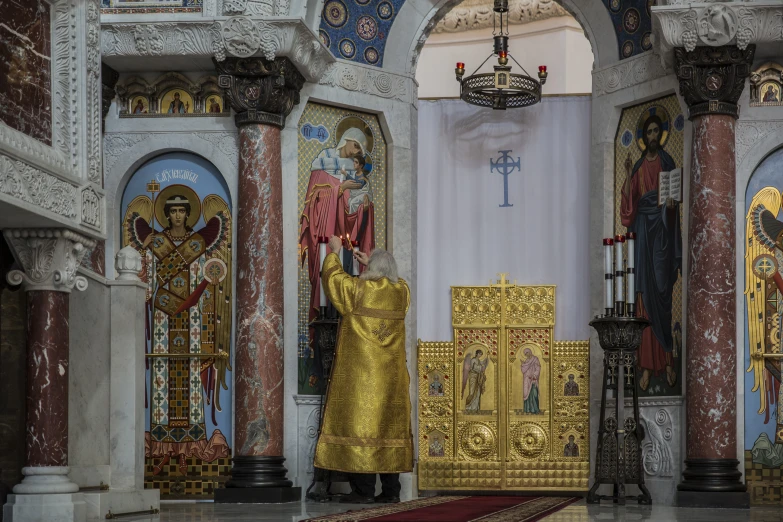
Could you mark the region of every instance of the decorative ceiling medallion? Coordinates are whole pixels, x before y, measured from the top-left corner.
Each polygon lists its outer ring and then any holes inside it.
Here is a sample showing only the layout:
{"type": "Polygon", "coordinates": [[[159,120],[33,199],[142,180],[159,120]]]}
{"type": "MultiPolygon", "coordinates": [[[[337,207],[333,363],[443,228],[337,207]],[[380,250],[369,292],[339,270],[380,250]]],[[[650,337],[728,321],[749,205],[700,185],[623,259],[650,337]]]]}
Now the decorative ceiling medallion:
{"type": "Polygon", "coordinates": [[[368,47],[364,53],[365,60],[370,64],[376,64],[379,58],[379,54],[376,49],[372,47],[368,47]]]}
{"type": "Polygon", "coordinates": [[[347,39],[343,39],[340,43],[340,51],[343,56],[350,59],[355,55],[355,49],[356,51],[355,45],[351,40],[347,39]]]}
{"type": "Polygon", "coordinates": [[[394,12],[393,6],[389,2],[385,1],[378,5],[377,13],[380,19],[387,20],[393,16],[394,12]]]}
{"type": "Polygon", "coordinates": [[[330,46],[331,40],[327,32],[321,29],[319,29],[319,36],[321,40],[321,41],[327,48],[330,46]]]}
{"type": "Polygon", "coordinates": [[[633,34],[638,30],[641,20],[639,12],[635,9],[631,8],[626,10],[623,16],[623,27],[628,34],[633,34]]]}
{"type": "Polygon", "coordinates": [[[329,0],[324,6],[323,12],[326,23],[335,28],[343,27],[348,19],[348,13],[346,5],[341,0],[329,0]]]}
{"type": "Polygon", "coordinates": [[[358,36],[364,40],[367,41],[373,40],[376,36],[378,27],[375,19],[369,16],[362,16],[357,20],[356,31],[358,36]]]}
{"type": "Polygon", "coordinates": [[[630,41],[625,41],[622,47],[622,52],[623,58],[627,58],[633,55],[634,50],[634,46],[632,41],[628,40],[630,41]]]}

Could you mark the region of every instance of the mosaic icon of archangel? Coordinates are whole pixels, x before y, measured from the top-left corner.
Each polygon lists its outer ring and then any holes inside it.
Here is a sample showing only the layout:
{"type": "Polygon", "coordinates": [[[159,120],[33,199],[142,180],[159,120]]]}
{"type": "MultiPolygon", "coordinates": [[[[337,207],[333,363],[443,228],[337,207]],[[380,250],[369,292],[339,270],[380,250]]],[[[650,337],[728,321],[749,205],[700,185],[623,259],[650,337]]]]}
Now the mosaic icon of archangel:
{"type": "Polygon", "coordinates": [[[781,352],[781,319],[783,315],[783,278],[780,273],[780,268],[783,264],[783,223],[777,219],[781,209],[781,192],[773,187],[763,187],[752,199],[746,218],[745,291],[747,310],[750,362],[747,372],[754,372],[753,392],[759,392],[760,402],[758,413],[765,416],[765,424],[769,423],[771,418],[777,417],[776,444],[783,444],[783,390],[781,386],[781,358],[765,358],[764,354],[777,354],[781,352]],[[777,400],[777,414],[770,410],[777,400]]]}
{"type": "Polygon", "coordinates": [[[150,428],[145,437],[146,457],[154,462],[154,474],[158,476],[173,458],[182,476],[187,473],[186,458],[193,457],[209,462],[230,456],[229,443],[218,428],[208,435],[207,414],[213,427],[217,425],[216,413],[221,411],[221,390],[228,390],[227,373],[230,369],[231,309],[231,214],[228,204],[219,196],[212,194],[201,200],[193,189],[184,185],[170,185],[159,192],[152,191],[154,199],[144,195],[137,196],[128,205],[123,222],[123,244],[132,246],[142,254],[143,267],[140,276],[147,284],[147,309],[149,336],[147,360],[148,374],[147,404],[150,417],[150,428]],[[205,226],[194,230],[201,217],[205,226]]]}

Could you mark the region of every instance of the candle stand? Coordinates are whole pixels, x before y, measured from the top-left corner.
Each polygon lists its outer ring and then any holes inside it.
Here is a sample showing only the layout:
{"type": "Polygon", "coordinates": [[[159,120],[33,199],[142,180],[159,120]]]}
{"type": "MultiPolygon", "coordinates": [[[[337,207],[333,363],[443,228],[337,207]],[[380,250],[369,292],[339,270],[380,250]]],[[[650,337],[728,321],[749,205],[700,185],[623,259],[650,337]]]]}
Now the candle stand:
{"type": "MultiPolygon", "coordinates": [[[[318,415],[319,422],[318,429],[318,438],[320,435],[323,421],[324,407],[324,397],[328,391],[335,353],[339,320],[339,315],[334,307],[330,304],[326,307],[321,307],[318,317],[309,324],[314,329],[313,349],[317,374],[321,375],[326,381],[326,388],[322,391],[318,415]]],[[[306,492],[306,499],[321,502],[326,502],[332,500],[332,495],[329,490],[333,482],[348,482],[347,474],[314,467],[313,478],[306,492]]]]}
{"type": "Polygon", "coordinates": [[[593,485],[587,496],[587,503],[598,503],[602,500],[611,500],[623,506],[627,500],[636,500],[640,504],[651,504],[651,496],[644,484],[641,447],[644,432],[639,422],[639,410],[635,370],[638,347],[641,343],[642,333],[650,323],[647,319],[632,317],[605,316],[596,318],[589,323],[597,331],[601,347],[604,351],[604,366],[601,401],[601,410],[598,431],[596,462],[593,485]],[[625,397],[627,393],[632,394],[633,412],[631,416],[625,417],[625,397]],[[613,495],[598,495],[597,490],[603,484],[613,484],[613,495]],[[626,484],[637,484],[641,493],[636,496],[626,496],[626,484]],[[607,402],[607,393],[612,389],[614,398],[614,416],[607,402]]]}

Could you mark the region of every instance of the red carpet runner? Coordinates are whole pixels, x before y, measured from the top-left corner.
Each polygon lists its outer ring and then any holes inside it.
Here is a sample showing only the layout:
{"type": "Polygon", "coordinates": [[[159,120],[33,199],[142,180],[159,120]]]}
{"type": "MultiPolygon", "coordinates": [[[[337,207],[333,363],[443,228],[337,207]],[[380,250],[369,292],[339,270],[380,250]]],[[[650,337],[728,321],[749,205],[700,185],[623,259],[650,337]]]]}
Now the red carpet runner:
{"type": "Polygon", "coordinates": [[[460,497],[456,496],[439,496],[410,501],[397,504],[385,505],[344,513],[309,519],[303,522],[416,522],[420,521],[437,522],[536,522],[580,499],[557,497],[519,497],[485,496],[460,497]]]}

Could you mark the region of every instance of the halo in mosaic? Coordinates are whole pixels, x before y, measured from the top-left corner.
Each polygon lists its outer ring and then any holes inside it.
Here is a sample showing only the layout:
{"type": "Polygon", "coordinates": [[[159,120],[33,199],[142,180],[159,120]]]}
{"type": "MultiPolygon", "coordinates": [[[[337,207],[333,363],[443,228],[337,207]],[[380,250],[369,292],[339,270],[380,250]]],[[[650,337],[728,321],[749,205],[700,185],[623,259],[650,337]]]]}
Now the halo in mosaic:
{"type": "Polygon", "coordinates": [[[374,64],[378,61],[379,57],[378,51],[372,47],[368,47],[364,53],[366,62],[370,64],[374,64]]]}
{"type": "Polygon", "coordinates": [[[355,56],[356,48],[355,44],[351,40],[347,39],[343,39],[340,43],[340,54],[347,59],[351,59],[355,56]]]}
{"type": "Polygon", "coordinates": [[[383,20],[387,20],[391,18],[394,13],[394,9],[388,1],[385,1],[380,3],[377,10],[378,17],[383,20]]]}
{"type": "Polygon", "coordinates": [[[331,41],[327,32],[323,30],[319,30],[319,36],[323,44],[327,47],[329,47],[331,41]]]}
{"type": "Polygon", "coordinates": [[[620,58],[625,59],[648,50],[652,48],[650,36],[652,26],[650,5],[654,4],[654,0],[602,0],[611,18],[617,39],[620,58]]]}
{"type": "Polygon", "coordinates": [[[334,28],[339,28],[345,25],[349,17],[346,5],[341,0],[330,0],[324,4],[323,18],[330,27],[334,28]]]}
{"type": "Polygon", "coordinates": [[[387,36],[396,17],[405,0],[327,0],[322,13],[320,29],[325,35],[320,36],[324,43],[336,57],[380,67],[383,65],[383,55],[387,36]],[[333,2],[345,8],[344,17],[333,8],[333,2]],[[347,40],[352,46],[349,52],[343,47],[347,40]]]}

